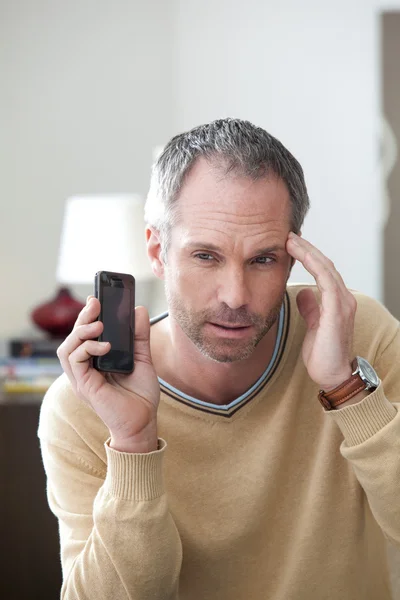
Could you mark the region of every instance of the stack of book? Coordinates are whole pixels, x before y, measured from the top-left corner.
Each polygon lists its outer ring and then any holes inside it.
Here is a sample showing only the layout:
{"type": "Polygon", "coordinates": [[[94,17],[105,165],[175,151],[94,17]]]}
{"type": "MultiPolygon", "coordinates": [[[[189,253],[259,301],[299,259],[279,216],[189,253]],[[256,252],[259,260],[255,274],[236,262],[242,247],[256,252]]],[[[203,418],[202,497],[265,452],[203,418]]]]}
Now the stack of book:
{"type": "Polygon", "coordinates": [[[10,340],[8,346],[8,352],[6,357],[0,358],[0,384],[3,392],[8,393],[15,393],[19,394],[28,393],[34,394],[45,393],[53,381],[63,372],[55,351],[63,340],[54,340],[38,339],[36,340],[10,340]]]}

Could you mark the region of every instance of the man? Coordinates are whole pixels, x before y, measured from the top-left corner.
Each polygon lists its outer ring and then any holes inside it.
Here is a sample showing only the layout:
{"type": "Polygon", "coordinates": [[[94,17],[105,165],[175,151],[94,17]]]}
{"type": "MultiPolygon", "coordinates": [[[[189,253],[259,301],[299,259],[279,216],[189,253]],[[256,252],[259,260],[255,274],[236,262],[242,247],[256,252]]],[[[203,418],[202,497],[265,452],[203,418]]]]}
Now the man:
{"type": "Polygon", "coordinates": [[[58,351],[65,374],[51,387],[44,401],[39,432],[48,480],[49,505],[59,520],[64,583],[63,599],[198,600],[313,600],[383,600],[391,597],[385,555],[385,537],[400,544],[400,416],[398,412],[400,344],[399,323],[377,302],[347,289],[332,262],[299,235],[309,203],[301,166],[279,141],[246,121],[227,119],[205,125],[171,139],[155,165],[146,208],[148,254],[154,273],[164,280],[169,312],[150,325],[145,308],[136,308],[135,369],[132,375],[105,377],[91,367],[91,357],[107,353],[111,345],[95,341],[102,330],[97,299],[90,297],[73,330],[58,351]],[[286,283],[296,259],[315,277],[316,286],[291,286],[286,283]]]}

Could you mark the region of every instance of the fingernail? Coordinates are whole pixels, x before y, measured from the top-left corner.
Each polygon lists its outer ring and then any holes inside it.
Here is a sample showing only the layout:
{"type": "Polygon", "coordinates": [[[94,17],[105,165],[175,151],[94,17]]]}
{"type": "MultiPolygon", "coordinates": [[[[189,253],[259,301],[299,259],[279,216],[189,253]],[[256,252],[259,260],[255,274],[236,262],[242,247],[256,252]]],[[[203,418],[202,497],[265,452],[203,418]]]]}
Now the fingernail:
{"type": "Polygon", "coordinates": [[[88,304],[91,299],[91,298],[95,297],[92,295],[90,295],[87,297],[86,304],[88,304]]]}

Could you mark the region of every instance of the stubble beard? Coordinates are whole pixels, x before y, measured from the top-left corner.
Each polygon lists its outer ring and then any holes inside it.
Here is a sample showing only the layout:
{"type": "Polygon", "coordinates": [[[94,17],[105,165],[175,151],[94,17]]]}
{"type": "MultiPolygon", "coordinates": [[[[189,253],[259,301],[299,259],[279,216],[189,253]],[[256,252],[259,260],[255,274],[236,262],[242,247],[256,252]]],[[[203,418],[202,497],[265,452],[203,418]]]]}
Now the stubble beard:
{"type": "Polygon", "coordinates": [[[246,309],[231,310],[228,306],[222,304],[218,311],[194,311],[187,308],[179,297],[171,292],[166,284],[165,292],[170,315],[178,324],[184,333],[204,356],[218,363],[230,363],[247,359],[253,354],[254,350],[278,319],[284,298],[285,291],[266,317],[249,313],[246,309]],[[254,335],[249,339],[244,341],[235,339],[224,339],[208,338],[204,331],[204,327],[206,323],[218,321],[238,326],[251,323],[255,331],[254,335]]]}

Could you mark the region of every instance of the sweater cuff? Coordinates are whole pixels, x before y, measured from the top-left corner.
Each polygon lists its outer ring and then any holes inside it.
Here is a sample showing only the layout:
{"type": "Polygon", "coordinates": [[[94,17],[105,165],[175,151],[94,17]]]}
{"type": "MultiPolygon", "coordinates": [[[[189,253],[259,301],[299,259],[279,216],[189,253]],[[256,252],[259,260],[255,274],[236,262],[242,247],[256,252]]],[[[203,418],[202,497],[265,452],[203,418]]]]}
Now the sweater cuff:
{"type": "Polygon", "coordinates": [[[358,403],[336,410],[326,411],[327,417],[332,419],[337,423],[343,434],[348,446],[355,446],[360,444],[367,440],[387,425],[394,418],[397,413],[397,409],[386,397],[381,383],[375,391],[371,393],[358,403]]]}
{"type": "Polygon", "coordinates": [[[140,454],[120,452],[109,447],[110,438],[105,442],[105,446],[108,466],[104,486],[107,493],[112,496],[121,499],[136,501],[148,501],[160,497],[164,492],[164,486],[162,468],[163,458],[167,444],[163,439],[159,438],[158,443],[158,449],[152,452],[140,454]]]}

